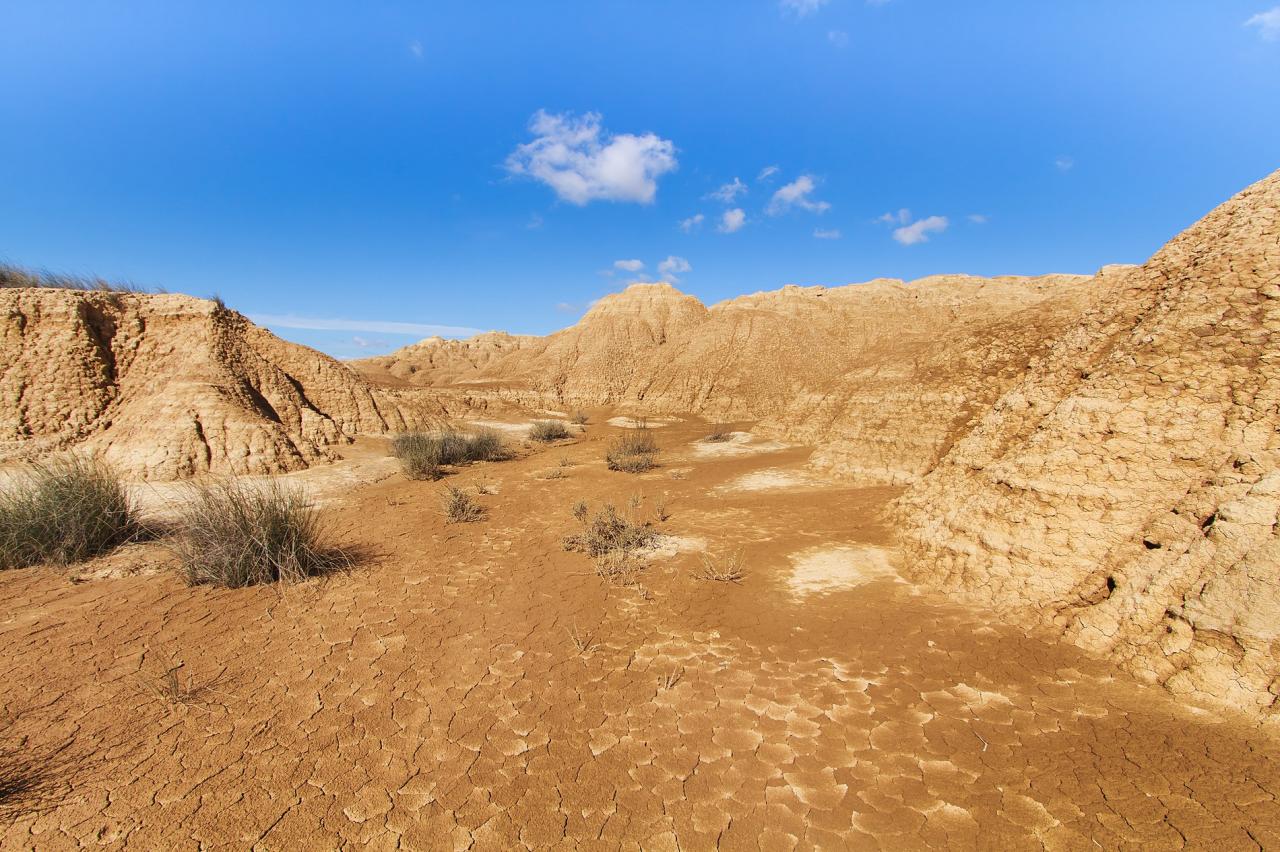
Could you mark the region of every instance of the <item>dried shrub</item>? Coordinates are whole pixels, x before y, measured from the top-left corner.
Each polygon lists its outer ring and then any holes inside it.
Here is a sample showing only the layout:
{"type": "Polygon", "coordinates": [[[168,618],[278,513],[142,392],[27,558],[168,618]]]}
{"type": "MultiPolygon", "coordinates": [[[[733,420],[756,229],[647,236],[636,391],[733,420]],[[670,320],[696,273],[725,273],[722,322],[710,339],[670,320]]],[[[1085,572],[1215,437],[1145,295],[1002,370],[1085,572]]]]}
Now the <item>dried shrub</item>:
{"type": "Polygon", "coordinates": [[[594,558],[610,553],[634,551],[652,545],[658,534],[647,524],[638,523],[622,516],[612,504],[605,504],[595,515],[590,515],[584,502],[574,506],[574,513],[581,525],[580,531],[565,538],[564,543],[565,550],[582,552],[594,558]]]}
{"type": "Polygon", "coordinates": [[[484,517],[485,511],[471,496],[461,489],[452,485],[448,485],[442,495],[442,509],[449,523],[462,523],[478,521],[484,517]]]}
{"type": "Polygon", "coordinates": [[[696,576],[701,579],[716,582],[726,582],[739,583],[745,578],[746,574],[742,551],[741,550],[717,559],[709,554],[703,554],[701,558],[701,566],[696,576]]]}
{"type": "Polygon", "coordinates": [[[570,420],[573,424],[580,426],[584,426],[588,424],[589,420],[588,414],[584,410],[578,409],[571,415],[570,420]]]}
{"type": "Polygon", "coordinates": [[[410,432],[396,436],[391,443],[391,453],[400,460],[405,475],[410,479],[423,480],[435,480],[444,476],[444,466],[454,466],[477,461],[498,461],[510,458],[510,452],[497,431],[485,428],[468,433],[449,429],[438,432],[410,432]]]}
{"type": "Polygon", "coordinates": [[[722,423],[717,423],[713,425],[713,431],[703,438],[704,442],[713,443],[728,442],[732,437],[732,432],[728,424],[722,423]]]}
{"type": "Polygon", "coordinates": [[[563,421],[547,420],[533,422],[529,432],[529,438],[534,441],[548,443],[568,438],[570,434],[567,426],[563,421]]]}
{"type": "Polygon", "coordinates": [[[659,451],[654,435],[648,428],[627,431],[612,442],[606,452],[606,464],[610,470],[634,473],[645,472],[657,466],[656,457],[659,451]]]}
{"type": "Polygon", "coordinates": [[[14,568],[46,563],[64,565],[96,557],[141,536],[143,531],[134,502],[120,477],[105,465],[78,456],[34,465],[19,473],[14,481],[0,493],[0,568],[14,568]]]}

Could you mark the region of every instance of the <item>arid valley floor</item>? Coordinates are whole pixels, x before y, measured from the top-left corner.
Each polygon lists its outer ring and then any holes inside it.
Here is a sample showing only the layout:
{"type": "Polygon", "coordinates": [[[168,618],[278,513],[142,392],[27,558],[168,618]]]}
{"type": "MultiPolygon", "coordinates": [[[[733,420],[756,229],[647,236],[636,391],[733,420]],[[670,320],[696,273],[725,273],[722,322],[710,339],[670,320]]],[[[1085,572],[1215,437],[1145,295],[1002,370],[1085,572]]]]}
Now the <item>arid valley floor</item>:
{"type": "Polygon", "coordinates": [[[1280,836],[1280,171],[1226,201],[1140,267],[1107,267],[1094,276],[980,279],[962,275],[758,293],[708,307],[661,282],[605,297],[575,326],[544,338],[492,333],[461,341],[431,338],[382,358],[344,363],[277,338],[217,300],[70,287],[9,270],[0,299],[0,487],[31,461],[80,452],[120,471],[158,533],[86,562],[0,569],[0,849],[516,849],[1275,849],[1280,836]],[[302,493],[350,564],[307,580],[228,588],[184,582],[167,529],[196,482],[234,479],[254,488],[273,482],[302,493]],[[409,479],[389,450],[405,433],[438,435],[443,428],[494,430],[512,453],[409,479]],[[566,548],[566,539],[606,505],[651,537],[614,565],[566,548]],[[644,434],[657,442],[656,467],[628,472],[605,465],[618,441],[644,434]],[[452,486],[481,508],[470,523],[448,523],[440,498],[452,486]],[[543,420],[564,426],[565,438],[530,439],[543,420]]]}

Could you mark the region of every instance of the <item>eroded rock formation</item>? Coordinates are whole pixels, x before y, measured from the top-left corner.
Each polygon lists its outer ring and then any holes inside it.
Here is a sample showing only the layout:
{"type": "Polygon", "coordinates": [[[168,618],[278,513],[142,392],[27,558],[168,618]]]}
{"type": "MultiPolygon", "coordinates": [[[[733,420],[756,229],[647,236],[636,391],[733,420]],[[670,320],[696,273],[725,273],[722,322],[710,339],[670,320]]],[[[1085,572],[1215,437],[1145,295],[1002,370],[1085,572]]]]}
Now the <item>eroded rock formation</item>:
{"type": "Polygon", "coordinates": [[[429,399],[403,399],[392,390],[376,390],[347,366],[308,348],[287,343],[214,302],[183,296],[40,288],[0,289],[0,455],[9,458],[76,446],[97,452],[124,472],[148,478],[176,478],[202,473],[278,473],[332,458],[331,446],[348,442],[354,434],[394,431],[442,412],[429,399]]]}

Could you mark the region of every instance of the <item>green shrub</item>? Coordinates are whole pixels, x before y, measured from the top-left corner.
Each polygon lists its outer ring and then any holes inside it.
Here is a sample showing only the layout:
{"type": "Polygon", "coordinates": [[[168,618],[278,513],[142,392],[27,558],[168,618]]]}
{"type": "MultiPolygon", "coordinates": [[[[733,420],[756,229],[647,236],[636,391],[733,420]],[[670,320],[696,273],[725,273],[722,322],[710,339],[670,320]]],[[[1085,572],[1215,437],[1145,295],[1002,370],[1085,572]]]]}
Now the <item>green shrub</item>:
{"type": "Polygon", "coordinates": [[[45,563],[65,565],[99,556],[143,534],[136,507],[120,477],[105,465],[79,457],[71,457],[59,461],[34,465],[18,474],[16,480],[0,493],[0,568],[24,567],[45,563]]]}
{"type": "Polygon", "coordinates": [[[399,435],[392,440],[391,453],[400,460],[405,473],[408,478],[433,480],[441,478],[444,466],[457,465],[475,461],[496,461],[510,458],[510,453],[502,439],[496,431],[488,428],[466,433],[448,429],[438,432],[412,432],[399,435]]]}
{"type": "Polygon", "coordinates": [[[191,486],[189,500],[178,523],[174,546],[186,579],[192,585],[207,584],[234,588],[279,581],[297,581],[352,564],[349,556],[327,544],[319,515],[302,493],[285,487],[274,481],[260,488],[235,479],[191,486]]]}
{"type": "Polygon", "coordinates": [[[529,438],[535,441],[547,443],[568,438],[570,434],[566,424],[561,421],[538,421],[533,423],[530,429],[529,438]]]}

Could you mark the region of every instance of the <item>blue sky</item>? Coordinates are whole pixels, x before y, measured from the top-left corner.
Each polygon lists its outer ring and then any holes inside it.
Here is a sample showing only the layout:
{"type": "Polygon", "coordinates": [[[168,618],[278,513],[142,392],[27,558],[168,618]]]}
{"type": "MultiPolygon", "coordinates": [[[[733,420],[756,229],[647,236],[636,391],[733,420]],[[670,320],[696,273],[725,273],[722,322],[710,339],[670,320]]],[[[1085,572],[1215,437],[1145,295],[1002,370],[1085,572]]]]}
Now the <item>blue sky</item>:
{"type": "Polygon", "coordinates": [[[0,260],[54,271],[97,275],[223,299],[282,334],[346,358],[382,352],[442,327],[544,333],[572,323],[593,300],[636,279],[670,278],[708,303],[789,283],[837,285],[883,276],[1090,272],[1106,262],[1140,262],[1214,205],[1280,166],[1280,8],[1275,0],[786,0],[635,0],[631,2],[76,2],[7,0],[0,13],[0,260]]]}

